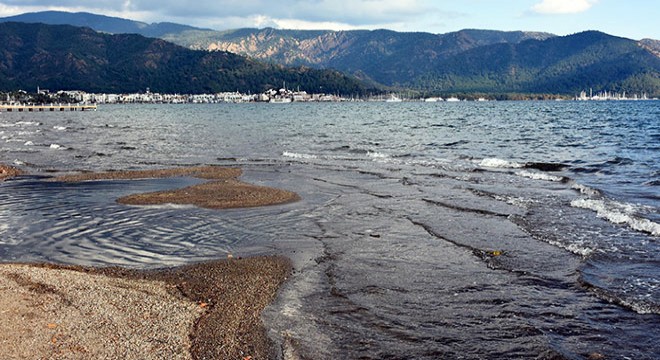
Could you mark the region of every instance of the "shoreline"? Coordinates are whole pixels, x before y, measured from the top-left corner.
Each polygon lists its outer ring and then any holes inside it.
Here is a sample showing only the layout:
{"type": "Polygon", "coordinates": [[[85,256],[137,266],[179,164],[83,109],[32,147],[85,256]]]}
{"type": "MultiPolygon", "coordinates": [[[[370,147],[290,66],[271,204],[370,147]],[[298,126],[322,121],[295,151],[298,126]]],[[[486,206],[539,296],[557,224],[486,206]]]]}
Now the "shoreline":
{"type": "Polygon", "coordinates": [[[267,335],[260,318],[261,311],[274,300],[281,285],[292,272],[290,259],[272,256],[221,260],[156,270],[132,270],[118,267],[102,268],[47,264],[0,264],[0,303],[4,320],[0,326],[0,352],[11,358],[48,358],[61,356],[74,359],[105,357],[121,357],[125,359],[222,359],[239,358],[266,359],[273,358],[277,351],[267,335]]]}
{"type": "MultiPolygon", "coordinates": [[[[62,357],[76,359],[98,358],[151,359],[275,359],[280,349],[275,348],[261,321],[261,311],[274,300],[281,285],[287,280],[293,269],[290,259],[280,256],[261,256],[242,259],[231,258],[156,270],[139,270],[117,267],[100,268],[55,264],[28,264],[0,263],[0,312],[4,315],[0,327],[0,353],[13,358],[43,358],[62,357]]],[[[45,181],[75,182],[103,180],[124,180],[189,176],[207,180],[200,184],[178,189],[131,195],[117,199],[119,203],[129,205],[156,205],[168,203],[192,205],[212,209],[224,209],[276,205],[299,201],[300,197],[294,192],[240,182],[241,169],[216,166],[199,166],[154,170],[120,171],[66,175],[52,178],[45,181]]],[[[0,164],[0,180],[23,174],[19,169],[0,164]]]]}

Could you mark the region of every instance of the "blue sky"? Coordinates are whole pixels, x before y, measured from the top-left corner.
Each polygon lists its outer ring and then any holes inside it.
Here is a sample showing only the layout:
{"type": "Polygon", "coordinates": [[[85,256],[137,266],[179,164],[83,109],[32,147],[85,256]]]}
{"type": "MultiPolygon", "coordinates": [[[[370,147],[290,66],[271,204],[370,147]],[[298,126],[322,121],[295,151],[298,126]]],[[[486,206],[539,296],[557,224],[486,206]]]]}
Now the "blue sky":
{"type": "Polygon", "coordinates": [[[220,30],[243,27],[269,27],[296,29],[368,29],[385,28],[400,31],[419,31],[435,33],[444,33],[467,28],[502,30],[520,30],[550,32],[561,36],[586,30],[598,30],[614,35],[636,39],[647,38],[660,39],[660,0],[239,0],[197,0],[193,2],[182,0],[0,0],[0,16],[8,16],[28,12],[48,10],[85,11],[149,22],[167,21],[220,30]]]}

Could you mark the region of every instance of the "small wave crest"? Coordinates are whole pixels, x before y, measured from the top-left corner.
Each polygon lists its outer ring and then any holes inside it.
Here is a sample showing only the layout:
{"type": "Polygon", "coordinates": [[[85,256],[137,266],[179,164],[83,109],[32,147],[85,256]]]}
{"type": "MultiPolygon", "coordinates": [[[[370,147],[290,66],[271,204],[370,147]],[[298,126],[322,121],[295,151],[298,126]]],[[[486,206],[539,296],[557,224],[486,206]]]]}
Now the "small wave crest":
{"type": "Polygon", "coordinates": [[[626,225],[637,231],[648,233],[654,236],[660,236],[660,224],[654,222],[648,219],[637,216],[636,214],[640,208],[630,204],[624,204],[613,201],[609,201],[601,199],[576,199],[571,202],[571,206],[584,209],[588,209],[596,212],[598,217],[605,219],[615,224],[621,224],[626,225]]]}
{"type": "Polygon", "coordinates": [[[544,173],[538,172],[532,172],[530,171],[525,170],[517,172],[517,175],[528,178],[536,180],[538,180],[556,182],[561,182],[565,180],[565,178],[560,176],[549,175],[544,173]]]}
{"type": "Polygon", "coordinates": [[[367,156],[373,159],[378,160],[382,160],[391,158],[391,156],[387,154],[376,152],[369,151],[368,153],[367,151],[367,156]]]}
{"type": "Polygon", "coordinates": [[[596,197],[601,196],[601,192],[597,190],[582,184],[577,183],[573,183],[571,187],[573,189],[579,192],[584,195],[591,197],[596,197]]]}
{"type": "Polygon", "coordinates": [[[649,186],[660,186],[660,180],[650,180],[652,181],[645,182],[644,185],[649,186]]]}
{"type": "Polygon", "coordinates": [[[511,169],[519,168],[523,168],[524,164],[519,163],[505,160],[497,158],[484,158],[477,164],[482,167],[497,168],[513,168],[511,169]]]}
{"type": "Polygon", "coordinates": [[[316,159],[319,157],[318,156],[310,154],[298,153],[286,151],[284,151],[282,155],[285,157],[297,159],[316,159]]]}
{"type": "Polygon", "coordinates": [[[555,246],[562,248],[574,254],[579,255],[585,258],[592,254],[595,250],[580,243],[572,243],[566,244],[555,240],[551,240],[547,242],[555,246]]]}

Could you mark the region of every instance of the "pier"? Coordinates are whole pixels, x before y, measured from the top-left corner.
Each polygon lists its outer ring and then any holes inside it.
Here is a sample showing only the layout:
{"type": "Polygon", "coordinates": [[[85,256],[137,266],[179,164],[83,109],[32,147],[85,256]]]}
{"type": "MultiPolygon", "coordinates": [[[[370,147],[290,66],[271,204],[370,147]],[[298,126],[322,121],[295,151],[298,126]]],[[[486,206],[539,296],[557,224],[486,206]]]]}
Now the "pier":
{"type": "Polygon", "coordinates": [[[4,105],[0,104],[0,112],[4,111],[7,112],[35,112],[78,111],[97,111],[97,105],[64,104],[36,105],[30,105],[16,104],[4,105]]]}

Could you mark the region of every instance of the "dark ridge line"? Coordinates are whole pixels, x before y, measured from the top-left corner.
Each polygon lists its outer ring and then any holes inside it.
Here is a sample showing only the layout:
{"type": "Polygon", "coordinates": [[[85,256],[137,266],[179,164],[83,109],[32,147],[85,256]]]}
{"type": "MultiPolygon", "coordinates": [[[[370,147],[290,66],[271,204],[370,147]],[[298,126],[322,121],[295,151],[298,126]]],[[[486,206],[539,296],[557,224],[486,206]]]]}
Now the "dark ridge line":
{"type": "Polygon", "coordinates": [[[473,213],[481,215],[492,216],[507,218],[511,215],[507,214],[503,214],[481,209],[477,209],[462,207],[434,200],[423,198],[422,200],[430,204],[439,206],[462,212],[466,212],[473,213]]]}
{"type": "MultiPolygon", "coordinates": [[[[413,224],[420,227],[426,231],[430,235],[441,240],[448,242],[460,248],[470,250],[473,254],[481,259],[486,261],[490,268],[492,264],[489,261],[488,252],[472,246],[460,243],[456,241],[444,237],[436,232],[428,225],[424,223],[415,220],[410,217],[406,216],[405,218],[413,224]]],[[[496,269],[495,266],[491,268],[496,269]]],[[[508,271],[513,271],[512,269],[508,271]]]]}
{"type": "Polygon", "coordinates": [[[321,182],[332,185],[358,190],[360,193],[364,194],[378,198],[385,199],[393,198],[393,196],[391,195],[379,194],[371,192],[356,185],[352,185],[337,183],[322,179],[318,178],[312,178],[312,180],[321,182]]]}
{"type": "Polygon", "coordinates": [[[523,168],[528,168],[540,170],[546,172],[554,172],[561,171],[568,167],[568,165],[560,163],[537,162],[529,162],[525,164],[524,164],[523,168]]]}
{"type": "Polygon", "coordinates": [[[493,270],[500,270],[509,272],[519,276],[527,276],[538,277],[538,276],[523,270],[517,270],[508,268],[494,262],[493,260],[498,257],[491,252],[482,250],[481,249],[464,244],[458,242],[444,237],[433,230],[429,225],[415,220],[407,216],[405,218],[413,224],[422,228],[430,235],[436,238],[452,244],[460,248],[470,250],[473,255],[485,262],[488,267],[493,270]]]}

